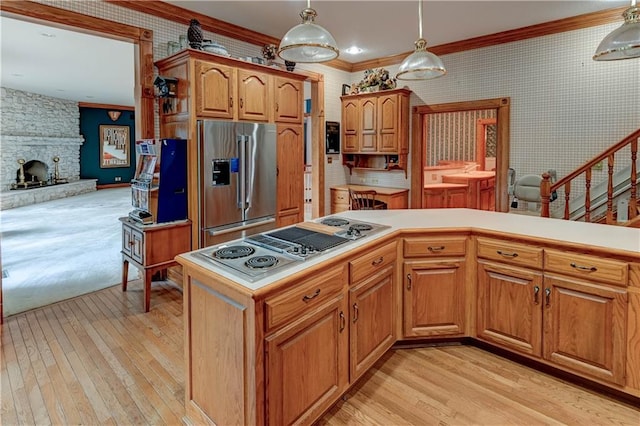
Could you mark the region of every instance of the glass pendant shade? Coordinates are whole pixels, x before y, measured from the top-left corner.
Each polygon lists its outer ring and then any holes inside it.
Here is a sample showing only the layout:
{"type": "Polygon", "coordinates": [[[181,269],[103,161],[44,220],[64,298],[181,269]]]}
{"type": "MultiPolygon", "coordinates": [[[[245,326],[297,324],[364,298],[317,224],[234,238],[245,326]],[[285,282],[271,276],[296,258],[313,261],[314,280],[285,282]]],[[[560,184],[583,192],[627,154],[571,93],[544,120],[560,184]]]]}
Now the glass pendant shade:
{"type": "Polygon", "coordinates": [[[622,14],[626,21],[621,26],[613,31],[602,40],[597,49],[593,59],[597,61],[606,61],[636,58],[640,58],[640,8],[635,6],[635,0],[634,0],[631,7],[622,14]]]}
{"type": "Polygon", "coordinates": [[[396,75],[396,79],[401,80],[425,80],[439,77],[446,74],[446,70],[440,58],[427,50],[427,42],[422,36],[422,0],[418,0],[419,30],[419,37],[415,44],[415,51],[406,58],[401,64],[396,75]]]}
{"type": "Polygon", "coordinates": [[[302,18],[303,22],[290,29],[282,39],[278,51],[278,56],[283,59],[289,61],[303,63],[312,63],[325,62],[336,58],[340,55],[336,42],[332,35],[324,28],[314,23],[314,20],[317,14],[312,8],[308,7],[299,14],[302,18]]]}
{"type": "Polygon", "coordinates": [[[446,74],[446,70],[441,60],[434,54],[426,50],[427,41],[421,38],[415,42],[416,47],[414,52],[405,59],[400,66],[397,73],[396,78],[400,80],[424,80],[439,77],[446,74]]]}

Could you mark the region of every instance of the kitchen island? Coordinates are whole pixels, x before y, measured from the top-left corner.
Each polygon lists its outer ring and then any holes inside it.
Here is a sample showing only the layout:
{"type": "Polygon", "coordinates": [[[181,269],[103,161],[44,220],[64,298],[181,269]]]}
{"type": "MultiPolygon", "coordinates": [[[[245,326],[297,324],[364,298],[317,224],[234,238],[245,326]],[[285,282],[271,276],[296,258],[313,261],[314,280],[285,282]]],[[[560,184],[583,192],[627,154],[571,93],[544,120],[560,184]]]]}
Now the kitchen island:
{"type": "Polygon", "coordinates": [[[312,423],[345,393],[396,341],[470,337],[571,373],[620,392],[640,397],[640,230],[465,209],[429,210],[347,211],[338,215],[388,226],[380,232],[352,242],[258,280],[249,281],[191,252],[175,258],[184,268],[186,388],[186,414],[191,421],[224,424],[267,424],[312,423]]]}

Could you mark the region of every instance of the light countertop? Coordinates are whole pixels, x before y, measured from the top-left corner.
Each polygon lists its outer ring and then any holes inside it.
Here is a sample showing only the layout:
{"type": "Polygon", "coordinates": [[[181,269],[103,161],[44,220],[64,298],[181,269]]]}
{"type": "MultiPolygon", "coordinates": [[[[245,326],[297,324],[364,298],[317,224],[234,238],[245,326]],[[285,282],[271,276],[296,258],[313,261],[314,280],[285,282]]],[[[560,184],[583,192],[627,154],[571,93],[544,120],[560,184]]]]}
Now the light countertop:
{"type": "Polygon", "coordinates": [[[334,215],[391,226],[390,228],[379,233],[333,249],[326,253],[255,282],[246,281],[192,254],[207,248],[184,254],[177,257],[178,262],[183,258],[230,279],[251,290],[256,290],[290,275],[372,242],[380,238],[400,230],[473,229],[520,235],[524,237],[536,238],[584,246],[592,246],[619,252],[640,258],[640,229],[528,216],[471,209],[404,209],[400,210],[371,210],[347,211],[334,215]]]}

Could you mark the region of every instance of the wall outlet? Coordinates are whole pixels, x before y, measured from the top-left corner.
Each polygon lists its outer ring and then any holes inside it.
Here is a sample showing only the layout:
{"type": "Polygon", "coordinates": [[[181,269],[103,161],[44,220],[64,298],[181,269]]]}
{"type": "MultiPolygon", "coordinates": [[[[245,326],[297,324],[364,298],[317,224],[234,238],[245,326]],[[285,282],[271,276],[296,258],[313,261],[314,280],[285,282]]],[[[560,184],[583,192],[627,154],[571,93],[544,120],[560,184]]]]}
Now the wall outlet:
{"type": "Polygon", "coordinates": [[[594,165],[592,169],[598,171],[602,171],[603,169],[603,161],[600,161],[594,165]]]}
{"type": "Polygon", "coordinates": [[[116,181],[114,182],[121,182],[122,178],[120,176],[116,176],[114,180],[116,181]]]}

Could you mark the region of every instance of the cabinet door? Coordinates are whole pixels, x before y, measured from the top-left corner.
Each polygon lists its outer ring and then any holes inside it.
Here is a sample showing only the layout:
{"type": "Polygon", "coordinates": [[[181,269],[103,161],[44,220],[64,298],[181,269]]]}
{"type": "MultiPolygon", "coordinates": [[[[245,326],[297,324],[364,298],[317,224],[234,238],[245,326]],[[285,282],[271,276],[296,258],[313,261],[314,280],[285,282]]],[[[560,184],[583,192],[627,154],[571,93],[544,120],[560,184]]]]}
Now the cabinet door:
{"type": "Polygon", "coordinates": [[[446,208],[468,208],[468,193],[467,188],[459,188],[457,189],[451,188],[446,190],[445,194],[446,200],[446,208]]]}
{"type": "Polygon", "coordinates": [[[249,70],[239,69],[238,72],[238,119],[241,120],[261,122],[265,122],[269,121],[269,114],[271,107],[271,98],[269,88],[269,81],[270,75],[249,70]]]}
{"type": "Polygon", "coordinates": [[[376,152],[378,147],[377,142],[378,129],[377,128],[378,123],[377,120],[377,98],[362,98],[360,106],[360,118],[361,128],[360,151],[363,152],[376,152]]]}
{"type": "Polygon", "coordinates": [[[350,289],[349,303],[350,309],[350,383],[352,383],[371,367],[395,342],[394,329],[393,277],[394,267],[389,266],[371,277],[357,284],[350,289]]]}
{"type": "Polygon", "coordinates": [[[485,180],[481,181],[480,186],[480,204],[479,209],[489,211],[495,211],[495,178],[485,180]]]}
{"type": "Polygon", "coordinates": [[[274,425],[305,424],[316,418],[332,405],[346,387],[348,379],[348,333],[346,322],[345,297],[341,295],[312,314],[297,321],[271,336],[266,338],[266,384],[267,424],[274,425]]]}
{"type": "Polygon", "coordinates": [[[196,115],[203,117],[207,117],[227,119],[234,119],[234,111],[236,71],[233,67],[200,61],[195,61],[195,72],[196,80],[195,85],[196,107],[196,115]]]}
{"type": "Polygon", "coordinates": [[[287,79],[280,77],[275,77],[275,122],[286,122],[298,124],[302,122],[303,94],[303,85],[301,81],[287,79]]]}
{"type": "Polygon", "coordinates": [[[409,261],[404,263],[404,337],[457,335],[464,333],[464,261],[457,259],[448,260],[444,259],[433,261],[409,261]]]}
{"type": "Polygon", "coordinates": [[[445,189],[424,189],[424,204],[423,208],[446,208],[445,197],[445,189]]]}
{"type": "Polygon", "coordinates": [[[551,275],[544,275],[545,291],[550,294],[545,298],[544,321],[544,355],[545,359],[579,372],[621,385],[624,384],[625,362],[626,316],[627,293],[625,289],[606,286],[573,278],[551,275]]]}
{"type": "Polygon", "coordinates": [[[478,260],[478,295],[477,332],[479,338],[530,355],[541,356],[542,324],[542,274],[537,271],[496,263],[478,260]]]}
{"type": "Polygon", "coordinates": [[[277,211],[279,226],[284,226],[284,217],[289,216],[286,220],[286,224],[291,224],[299,222],[303,220],[304,207],[304,174],[303,131],[301,125],[283,125],[277,126],[277,211]]]}
{"type": "Polygon", "coordinates": [[[342,134],[343,138],[342,145],[342,149],[343,153],[351,153],[359,151],[359,139],[360,135],[359,128],[359,102],[354,99],[352,100],[344,100],[342,106],[342,123],[343,129],[342,134]]]}
{"type": "Polygon", "coordinates": [[[378,124],[379,138],[378,149],[380,152],[391,153],[398,153],[398,133],[399,105],[398,103],[399,97],[396,93],[392,95],[382,96],[378,98],[378,124]]]}

